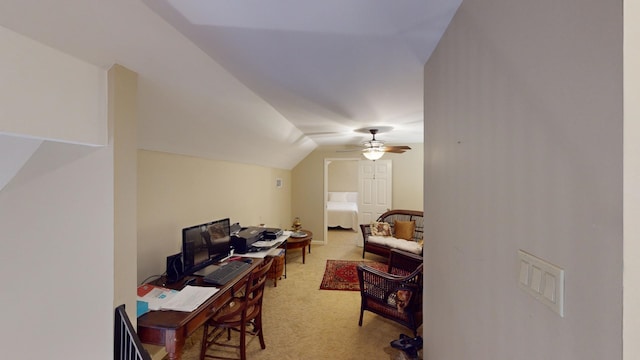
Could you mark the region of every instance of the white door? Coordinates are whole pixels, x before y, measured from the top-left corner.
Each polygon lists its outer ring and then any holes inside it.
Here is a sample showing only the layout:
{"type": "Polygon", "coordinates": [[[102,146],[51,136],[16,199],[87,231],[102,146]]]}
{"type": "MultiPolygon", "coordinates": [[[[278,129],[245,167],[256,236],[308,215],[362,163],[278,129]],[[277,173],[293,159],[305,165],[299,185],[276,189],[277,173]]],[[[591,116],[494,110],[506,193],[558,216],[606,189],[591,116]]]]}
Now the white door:
{"type": "MultiPolygon", "coordinates": [[[[366,224],[376,220],[380,215],[390,209],[392,205],[392,160],[379,160],[375,161],[367,160],[361,160],[359,163],[358,180],[359,194],[359,224],[366,224]]],[[[361,236],[359,242],[359,246],[363,246],[363,241],[361,236]]]]}

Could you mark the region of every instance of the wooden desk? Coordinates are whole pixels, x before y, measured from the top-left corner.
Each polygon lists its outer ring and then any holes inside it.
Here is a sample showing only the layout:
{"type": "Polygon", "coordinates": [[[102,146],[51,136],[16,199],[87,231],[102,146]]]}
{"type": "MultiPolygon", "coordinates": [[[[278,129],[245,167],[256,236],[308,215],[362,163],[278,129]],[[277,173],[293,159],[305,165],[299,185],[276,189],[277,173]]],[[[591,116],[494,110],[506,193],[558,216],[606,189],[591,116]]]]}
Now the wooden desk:
{"type": "MultiPolygon", "coordinates": [[[[198,308],[192,312],[164,311],[150,311],[137,319],[137,332],[140,339],[143,343],[164,346],[171,360],[177,360],[181,359],[186,338],[193,333],[201,326],[216,312],[230,301],[235,291],[241,290],[251,271],[263,261],[262,259],[253,259],[252,266],[235,279],[228,283],[198,308]]],[[[166,287],[179,289],[183,287],[184,280],[166,287]]],[[[195,285],[208,286],[201,277],[197,277],[195,285]]],[[[195,277],[187,276],[185,280],[195,277]]]]}

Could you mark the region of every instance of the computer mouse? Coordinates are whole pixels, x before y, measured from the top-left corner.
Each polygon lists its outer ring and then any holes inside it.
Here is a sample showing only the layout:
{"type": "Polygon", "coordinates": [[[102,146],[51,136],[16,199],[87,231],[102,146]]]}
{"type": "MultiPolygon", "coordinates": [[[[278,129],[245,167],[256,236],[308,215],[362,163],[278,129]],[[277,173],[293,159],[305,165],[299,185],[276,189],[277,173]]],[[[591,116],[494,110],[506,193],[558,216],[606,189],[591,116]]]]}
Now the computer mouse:
{"type": "Polygon", "coordinates": [[[250,264],[252,263],[252,259],[248,258],[247,258],[243,260],[244,262],[250,264]]]}

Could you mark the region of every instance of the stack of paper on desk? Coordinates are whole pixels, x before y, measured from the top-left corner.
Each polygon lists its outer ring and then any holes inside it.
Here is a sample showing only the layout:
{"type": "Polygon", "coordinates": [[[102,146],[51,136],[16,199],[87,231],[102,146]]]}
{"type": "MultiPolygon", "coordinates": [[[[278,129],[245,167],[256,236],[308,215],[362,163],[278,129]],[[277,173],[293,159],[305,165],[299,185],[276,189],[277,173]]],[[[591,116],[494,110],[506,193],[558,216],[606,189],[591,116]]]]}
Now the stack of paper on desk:
{"type": "Polygon", "coordinates": [[[145,302],[148,304],[148,310],[160,310],[161,306],[172,297],[178,293],[178,291],[150,284],[142,284],[137,289],[137,300],[145,302]]]}
{"type": "Polygon", "coordinates": [[[180,291],[161,305],[161,310],[170,310],[188,312],[193,311],[201,305],[218,291],[220,289],[212,287],[190,286],[186,286],[180,291]]]}

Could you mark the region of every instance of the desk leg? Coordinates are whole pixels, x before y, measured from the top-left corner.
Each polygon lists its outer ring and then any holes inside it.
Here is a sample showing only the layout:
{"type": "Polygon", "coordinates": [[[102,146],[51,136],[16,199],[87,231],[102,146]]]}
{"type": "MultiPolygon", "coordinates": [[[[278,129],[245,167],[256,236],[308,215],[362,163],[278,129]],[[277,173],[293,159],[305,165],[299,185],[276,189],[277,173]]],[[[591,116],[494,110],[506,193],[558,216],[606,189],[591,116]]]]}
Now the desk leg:
{"type": "Polygon", "coordinates": [[[305,254],[306,254],[305,250],[305,246],[302,247],[302,252],[303,264],[305,264],[305,254]]]}
{"type": "Polygon", "coordinates": [[[185,340],[183,337],[178,336],[174,330],[168,330],[165,334],[165,348],[168,354],[169,360],[181,360],[182,356],[182,351],[184,346],[185,340]]]}

